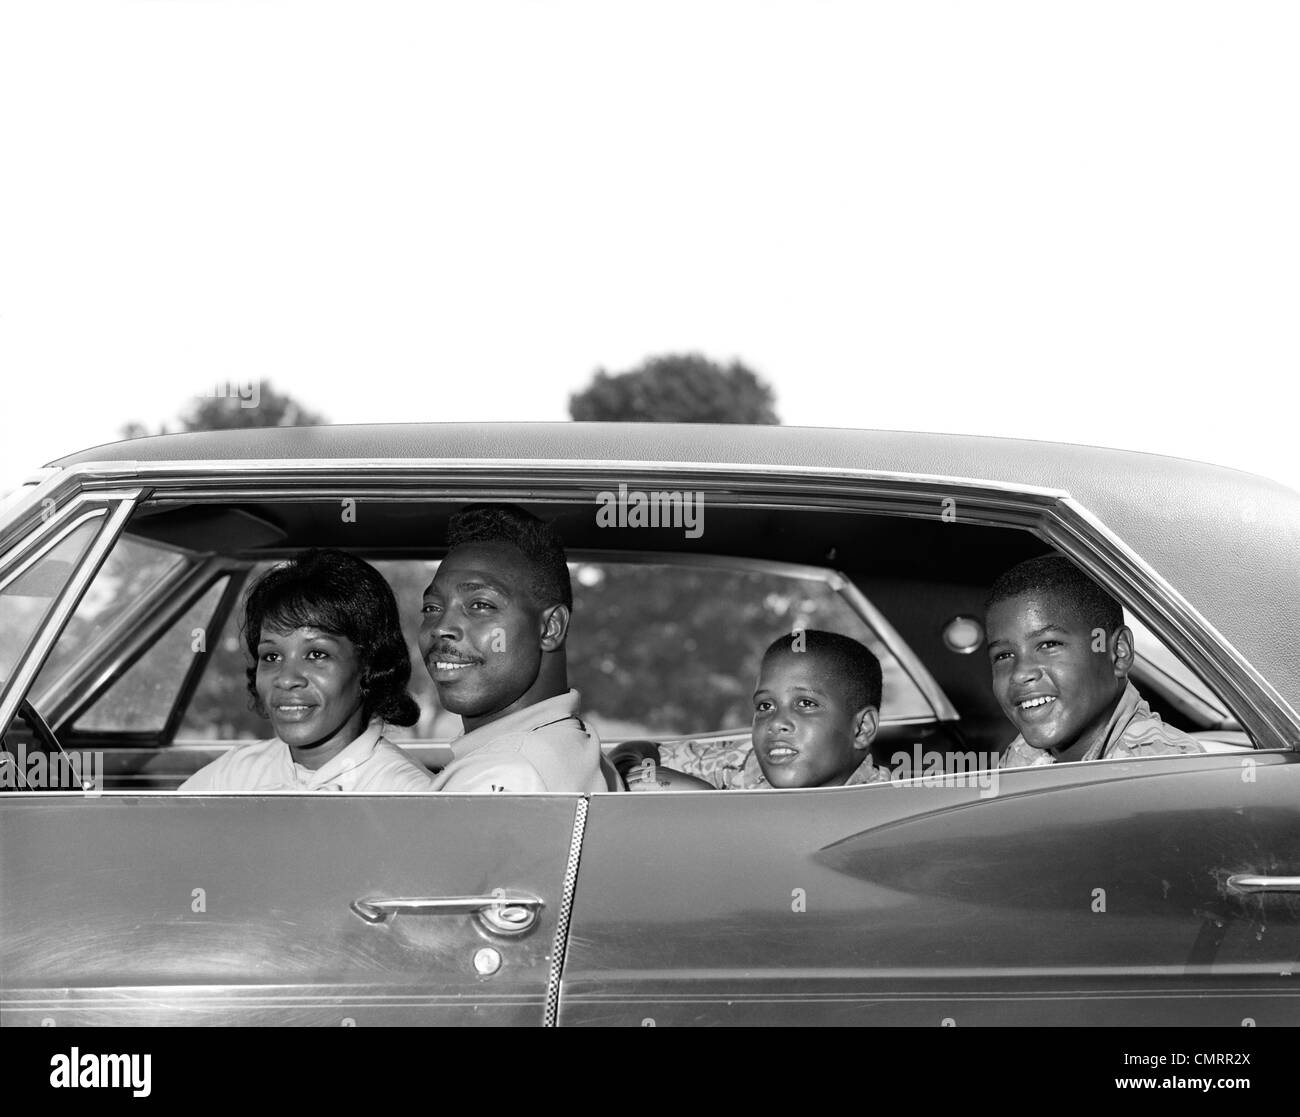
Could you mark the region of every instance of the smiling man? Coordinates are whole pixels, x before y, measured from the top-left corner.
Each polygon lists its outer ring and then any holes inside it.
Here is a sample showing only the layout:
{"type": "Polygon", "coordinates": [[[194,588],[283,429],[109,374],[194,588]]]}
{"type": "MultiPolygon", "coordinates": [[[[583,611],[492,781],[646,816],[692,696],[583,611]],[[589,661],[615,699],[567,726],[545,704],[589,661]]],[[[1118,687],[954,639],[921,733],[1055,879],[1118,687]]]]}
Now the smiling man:
{"type": "Polygon", "coordinates": [[[1062,555],[1033,558],[1007,571],[994,583],[986,603],[986,625],[994,691],[1001,707],[1019,732],[1002,756],[1001,767],[1202,752],[1200,744],[1153,713],[1128,678],[1134,659],[1133,638],[1119,603],[1062,555]]]}
{"type": "Polygon", "coordinates": [[[453,760],[435,777],[437,790],[477,792],[590,792],[606,790],[598,736],[579,717],[579,693],[568,686],[565,646],[572,607],[572,590],[563,546],[551,527],[521,509],[506,505],[476,505],[451,518],[448,550],[424,596],[419,647],[444,708],[461,716],[466,732],[452,744],[453,760]]]}

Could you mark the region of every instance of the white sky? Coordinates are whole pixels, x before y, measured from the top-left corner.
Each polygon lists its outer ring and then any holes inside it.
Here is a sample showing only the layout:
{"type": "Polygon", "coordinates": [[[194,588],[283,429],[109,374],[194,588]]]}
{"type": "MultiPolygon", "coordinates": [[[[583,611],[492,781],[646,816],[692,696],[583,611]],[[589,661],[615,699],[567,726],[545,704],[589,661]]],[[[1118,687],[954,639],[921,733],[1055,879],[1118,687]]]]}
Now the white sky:
{"type": "Polygon", "coordinates": [[[747,363],[774,385],[786,423],[1003,434],[1147,449],[1236,465],[1300,486],[1294,388],[1300,368],[1300,5],[1291,3],[985,2],[428,2],[5,0],[0,22],[0,492],[49,458],[116,437],[123,422],[170,420],[221,380],[266,379],[339,422],[567,418],[566,400],[599,366],[622,371],[650,354],[691,349],[747,363]]]}

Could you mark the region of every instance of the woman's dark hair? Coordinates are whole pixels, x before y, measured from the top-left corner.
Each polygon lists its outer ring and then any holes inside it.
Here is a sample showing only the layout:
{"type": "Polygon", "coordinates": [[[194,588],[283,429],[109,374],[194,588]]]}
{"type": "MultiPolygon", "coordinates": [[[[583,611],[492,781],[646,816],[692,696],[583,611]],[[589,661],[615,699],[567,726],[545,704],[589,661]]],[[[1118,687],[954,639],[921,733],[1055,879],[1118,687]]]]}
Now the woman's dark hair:
{"type": "Polygon", "coordinates": [[[411,726],[419,719],[420,709],[407,690],[411,672],[410,657],[402,634],[395,596],[382,575],[371,564],[337,549],[311,549],[271,569],[252,586],[245,603],[244,640],[252,662],[246,673],[254,711],[267,715],[256,689],[257,651],[265,627],[289,631],[302,627],[314,627],[353,642],[362,667],[362,709],[366,722],[375,715],[394,725],[411,726]]]}

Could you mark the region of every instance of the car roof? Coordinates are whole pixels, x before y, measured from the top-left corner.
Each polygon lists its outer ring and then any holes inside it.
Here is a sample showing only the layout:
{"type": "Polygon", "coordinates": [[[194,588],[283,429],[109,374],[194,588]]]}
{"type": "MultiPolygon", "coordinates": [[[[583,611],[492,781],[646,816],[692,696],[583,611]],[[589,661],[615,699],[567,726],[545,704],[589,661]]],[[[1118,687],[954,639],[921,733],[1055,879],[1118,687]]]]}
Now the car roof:
{"type": "Polygon", "coordinates": [[[1136,452],[1015,439],[923,433],[768,426],[635,423],[456,423],[264,428],[154,436],[91,448],[49,463],[57,469],[98,462],[127,473],[131,463],[226,461],[281,463],[290,460],[561,460],[610,463],[736,465],[774,472],[787,468],[864,471],[1031,486],[1064,492],[1093,514],[1175,588],[1270,681],[1294,708],[1300,708],[1300,617],[1295,590],[1300,580],[1300,494],[1277,482],[1220,466],[1136,452]]]}
{"type": "Polygon", "coordinates": [[[1110,473],[1149,466],[1204,475],[1227,474],[1238,483],[1277,483],[1226,467],[1140,452],[1035,440],[937,433],[738,424],[551,422],[553,423],[415,423],[266,427],[158,435],[104,444],[67,455],[48,464],[57,468],[92,462],[231,460],[494,458],[554,460],[735,463],[890,470],[930,475],[1027,482],[1026,468],[1058,480],[1031,482],[1058,487],[1081,468],[1100,468],[1110,473]]]}

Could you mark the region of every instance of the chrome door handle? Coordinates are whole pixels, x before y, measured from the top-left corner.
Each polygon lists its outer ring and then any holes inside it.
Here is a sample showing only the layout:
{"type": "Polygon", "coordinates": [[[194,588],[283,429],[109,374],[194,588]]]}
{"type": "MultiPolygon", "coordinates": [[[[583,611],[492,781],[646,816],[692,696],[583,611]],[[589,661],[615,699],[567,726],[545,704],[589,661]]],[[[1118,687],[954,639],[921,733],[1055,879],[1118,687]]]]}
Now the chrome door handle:
{"type": "Polygon", "coordinates": [[[357,899],[350,906],[357,915],[368,923],[384,923],[394,915],[441,915],[474,914],[487,930],[500,935],[519,935],[531,930],[539,920],[544,901],[527,893],[497,888],[490,895],[449,897],[377,897],[357,899]]]}
{"type": "Polygon", "coordinates": [[[1289,893],[1300,893],[1300,876],[1266,876],[1243,874],[1229,876],[1227,883],[1229,887],[1241,892],[1254,893],[1268,892],[1289,893]]]}

